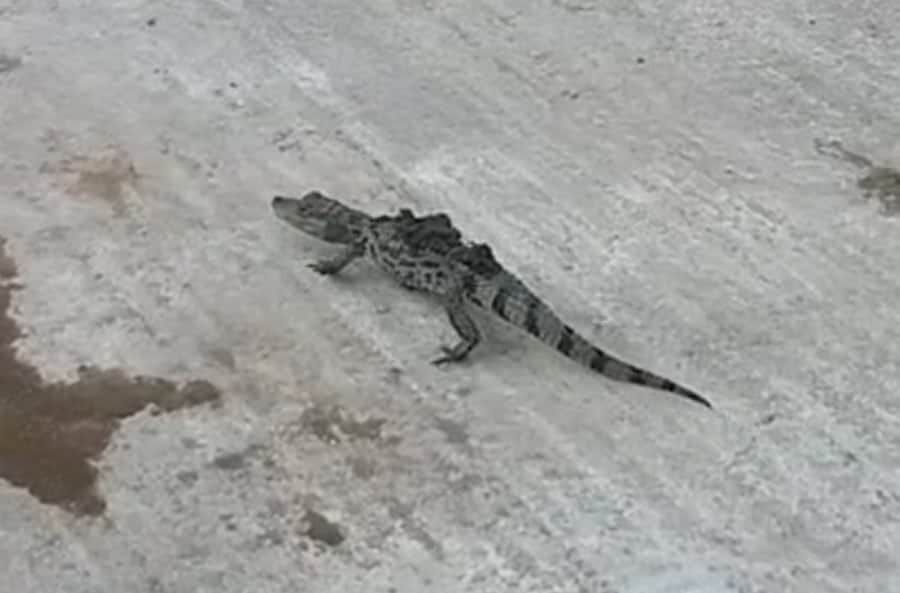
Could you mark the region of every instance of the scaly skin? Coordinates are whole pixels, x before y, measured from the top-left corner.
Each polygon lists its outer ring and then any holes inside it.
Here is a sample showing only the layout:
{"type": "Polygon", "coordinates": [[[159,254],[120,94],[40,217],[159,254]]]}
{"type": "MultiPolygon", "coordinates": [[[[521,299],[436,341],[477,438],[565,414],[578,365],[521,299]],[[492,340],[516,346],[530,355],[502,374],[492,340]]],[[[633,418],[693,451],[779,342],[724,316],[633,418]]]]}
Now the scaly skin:
{"type": "Polygon", "coordinates": [[[709,401],[681,385],[621,360],[599,349],[561,320],[557,314],[496,260],[487,244],[463,243],[460,231],[454,227],[446,213],[417,217],[408,209],[402,209],[398,215],[372,217],[313,191],[299,199],[277,196],[272,199],[272,207],[277,217],[303,232],[325,241],[342,245],[343,249],[335,256],[308,264],[313,270],[325,275],[336,274],[357,258],[367,256],[396,279],[404,287],[433,295],[441,301],[460,340],[452,347],[442,346],[444,355],[432,362],[439,364],[463,361],[480,342],[481,336],[477,326],[466,310],[466,302],[472,303],[519,327],[564,355],[614,380],[641,385],[677,394],[711,408],[709,401]]]}

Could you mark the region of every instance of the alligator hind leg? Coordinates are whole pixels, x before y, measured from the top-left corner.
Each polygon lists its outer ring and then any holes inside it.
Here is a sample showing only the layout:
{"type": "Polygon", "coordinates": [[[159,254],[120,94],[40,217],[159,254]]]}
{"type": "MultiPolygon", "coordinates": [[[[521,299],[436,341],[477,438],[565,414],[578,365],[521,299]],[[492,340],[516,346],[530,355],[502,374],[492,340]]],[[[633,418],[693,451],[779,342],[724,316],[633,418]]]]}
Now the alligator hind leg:
{"type": "Polygon", "coordinates": [[[432,361],[433,364],[439,365],[447,363],[463,361],[481,340],[481,336],[477,326],[471,316],[466,312],[464,304],[461,298],[452,298],[445,306],[449,320],[461,340],[451,347],[441,346],[444,356],[432,361]]]}

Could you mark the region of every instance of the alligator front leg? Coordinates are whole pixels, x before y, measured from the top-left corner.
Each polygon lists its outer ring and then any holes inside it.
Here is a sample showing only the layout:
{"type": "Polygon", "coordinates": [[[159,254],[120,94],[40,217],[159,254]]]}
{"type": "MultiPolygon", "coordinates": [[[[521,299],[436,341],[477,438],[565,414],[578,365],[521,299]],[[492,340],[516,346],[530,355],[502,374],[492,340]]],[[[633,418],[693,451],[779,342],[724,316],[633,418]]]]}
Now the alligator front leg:
{"type": "Polygon", "coordinates": [[[445,304],[445,309],[451,324],[461,340],[451,347],[442,346],[443,356],[431,362],[436,365],[463,361],[481,340],[481,336],[477,326],[466,310],[462,298],[456,297],[445,304]]]}
{"type": "Polygon", "coordinates": [[[365,243],[356,243],[344,247],[342,251],[330,258],[315,261],[308,264],[308,267],[323,275],[332,275],[339,272],[350,263],[354,260],[364,255],[365,251],[365,243]]]}

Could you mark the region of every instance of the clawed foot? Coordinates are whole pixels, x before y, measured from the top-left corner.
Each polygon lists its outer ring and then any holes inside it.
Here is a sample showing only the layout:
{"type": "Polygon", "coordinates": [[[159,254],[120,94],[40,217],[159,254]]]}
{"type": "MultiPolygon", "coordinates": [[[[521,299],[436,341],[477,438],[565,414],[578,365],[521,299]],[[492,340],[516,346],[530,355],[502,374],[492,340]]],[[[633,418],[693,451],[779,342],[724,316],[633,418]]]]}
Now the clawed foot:
{"type": "Polygon", "coordinates": [[[336,271],[333,266],[327,261],[315,261],[308,264],[307,263],[307,267],[313,270],[322,275],[331,275],[336,271]]]}
{"type": "Polygon", "coordinates": [[[431,361],[434,365],[440,366],[449,363],[453,363],[462,361],[467,353],[460,354],[457,349],[446,346],[441,346],[441,349],[445,356],[443,356],[431,361]]]}

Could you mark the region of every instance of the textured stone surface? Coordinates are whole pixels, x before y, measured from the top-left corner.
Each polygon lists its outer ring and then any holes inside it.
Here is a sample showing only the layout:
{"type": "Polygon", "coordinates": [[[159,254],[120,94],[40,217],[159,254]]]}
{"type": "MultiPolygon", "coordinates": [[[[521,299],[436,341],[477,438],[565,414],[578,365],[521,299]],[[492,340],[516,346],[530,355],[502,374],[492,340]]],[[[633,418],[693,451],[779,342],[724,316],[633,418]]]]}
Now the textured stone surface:
{"type": "Polygon", "coordinates": [[[794,4],[763,1],[313,1],[0,2],[0,210],[3,373],[0,386],[0,591],[417,592],[428,591],[680,593],[684,592],[885,593],[897,580],[900,543],[900,279],[900,218],[896,217],[900,67],[896,2],[794,4]],[[578,328],[607,348],[697,389],[717,406],[713,413],[655,392],[604,381],[485,316],[485,341],[467,365],[441,370],[427,363],[452,333],[439,306],[401,290],[366,264],[353,265],[342,279],[323,279],[302,265],[331,249],[280,224],[268,209],[272,194],[299,194],[315,187],[366,211],[447,211],[471,239],[490,242],[496,255],[578,328]],[[88,509],[43,496],[20,477],[25,436],[58,456],[23,473],[43,485],[61,478],[58,454],[83,436],[92,444],[72,467],[88,509]],[[84,384],[106,386],[102,400],[61,409],[106,410],[104,417],[68,415],[62,441],[51,441],[59,398],[93,396],[84,384]],[[139,381],[150,381],[155,391],[129,396],[139,381]],[[216,395],[219,405],[186,407],[216,395]]]}

